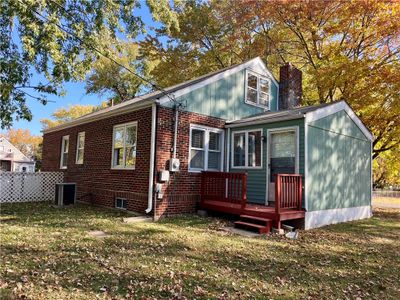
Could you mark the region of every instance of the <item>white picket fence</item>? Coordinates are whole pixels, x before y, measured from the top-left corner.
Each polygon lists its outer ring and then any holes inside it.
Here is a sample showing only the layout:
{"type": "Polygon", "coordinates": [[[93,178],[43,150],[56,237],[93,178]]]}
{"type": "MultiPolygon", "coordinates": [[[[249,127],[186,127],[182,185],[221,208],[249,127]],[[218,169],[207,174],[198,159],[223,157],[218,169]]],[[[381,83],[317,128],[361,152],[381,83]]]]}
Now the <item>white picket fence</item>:
{"type": "Polygon", "coordinates": [[[63,172],[40,172],[36,173],[14,172],[0,172],[0,203],[22,202],[39,201],[49,201],[55,199],[55,184],[63,182],[63,172]]]}

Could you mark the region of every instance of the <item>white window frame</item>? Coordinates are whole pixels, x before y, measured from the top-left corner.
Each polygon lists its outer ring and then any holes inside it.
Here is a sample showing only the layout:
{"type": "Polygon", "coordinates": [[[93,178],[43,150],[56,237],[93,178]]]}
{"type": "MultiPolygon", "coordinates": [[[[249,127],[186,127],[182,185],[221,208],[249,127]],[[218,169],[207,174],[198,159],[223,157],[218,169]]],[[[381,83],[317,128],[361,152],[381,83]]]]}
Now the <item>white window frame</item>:
{"type": "Polygon", "coordinates": [[[83,164],[84,162],[84,156],[85,140],[85,132],[83,131],[84,132],[79,132],[77,135],[76,153],[76,158],[75,163],[78,164],[83,164]],[[78,152],[81,150],[83,152],[82,159],[82,160],[80,163],[78,160],[78,152]],[[83,145],[80,149],[79,146],[79,140],[80,136],[83,136],[83,145]]]}
{"type": "Polygon", "coordinates": [[[194,173],[198,173],[204,171],[223,171],[224,157],[224,130],[216,128],[200,125],[194,124],[190,124],[189,143],[188,169],[189,172],[194,173]],[[191,156],[191,149],[196,150],[204,150],[204,168],[190,168],[191,156]],[[201,130],[205,132],[204,137],[204,149],[192,147],[192,131],[193,129],[197,130],[201,130]],[[220,169],[208,169],[208,160],[209,152],[220,152],[220,169]],[[220,151],[209,150],[209,133],[212,132],[220,134],[220,151]]]}
{"type": "Polygon", "coordinates": [[[66,135],[62,137],[61,149],[60,154],[60,169],[67,169],[68,161],[68,159],[65,166],[63,166],[64,164],[63,158],[63,154],[67,153],[68,155],[69,153],[69,135],[66,135]],[[68,147],[64,153],[64,151],[65,141],[68,140],[68,147]]]}
{"type": "Polygon", "coordinates": [[[133,122],[124,123],[122,124],[118,124],[113,126],[112,141],[112,150],[111,165],[111,169],[118,170],[135,170],[136,165],[137,151],[138,139],[137,134],[138,128],[137,121],[133,121],[133,122]],[[125,149],[126,145],[125,144],[126,132],[126,128],[133,125],[135,126],[136,134],[136,147],[135,151],[136,153],[135,158],[135,162],[134,166],[114,166],[114,151],[115,133],[116,129],[123,128],[124,128],[123,141],[123,161],[125,164],[125,149]]]}
{"type": "MultiPolygon", "coordinates": [[[[270,102],[272,97],[271,96],[271,79],[268,77],[253,71],[247,70],[246,69],[245,84],[245,103],[251,105],[262,108],[270,111],[270,107],[271,103],[270,102]],[[257,103],[252,102],[247,100],[248,82],[248,75],[250,74],[257,77],[257,103]],[[260,104],[260,93],[264,93],[265,92],[261,92],[260,85],[260,80],[261,78],[267,81],[268,83],[269,88],[268,93],[268,106],[260,104]]],[[[253,90],[255,88],[249,87],[253,90]]]]}
{"type": "Polygon", "coordinates": [[[121,200],[122,204],[124,201],[126,205],[127,206],[127,199],[125,198],[120,197],[116,197],[115,200],[115,208],[118,209],[123,210],[127,210],[127,207],[125,209],[122,205],[120,208],[117,204],[118,200],[121,200]]]}
{"type": "Polygon", "coordinates": [[[255,129],[244,130],[236,131],[232,131],[231,138],[231,168],[234,169],[262,169],[263,167],[263,129],[261,128],[257,128],[255,129]],[[260,166],[249,166],[248,163],[248,157],[249,143],[248,145],[249,137],[249,132],[257,132],[258,130],[261,134],[261,157],[260,166]],[[234,138],[235,134],[243,134],[241,133],[245,133],[245,146],[244,144],[245,152],[245,165],[243,166],[235,166],[234,163],[234,138]]]}

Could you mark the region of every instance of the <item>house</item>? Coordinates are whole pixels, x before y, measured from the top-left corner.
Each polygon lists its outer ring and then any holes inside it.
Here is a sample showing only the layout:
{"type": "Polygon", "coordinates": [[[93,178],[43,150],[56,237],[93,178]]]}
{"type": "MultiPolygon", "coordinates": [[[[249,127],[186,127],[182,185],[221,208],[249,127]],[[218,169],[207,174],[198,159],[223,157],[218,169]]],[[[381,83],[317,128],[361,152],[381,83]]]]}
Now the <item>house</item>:
{"type": "Polygon", "coordinates": [[[24,172],[35,172],[35,161],[30,159],[19,150],[4,137],[0,137],[0,171],[24,172]]]}
{"type": "Polygon", "coordinates": [[[321,105],[301,107],[301,72],[289,63],[281,67],[279,83],[258,57],[247,62],[229,67],[160,91],[153,92],[93,113],[44,131],[43,152],[43,171],[63,171],[65,180],[77,183],[78,199],[100,205],[119,208],[153,215],[155,219],[169,215],[195,212],[197,207],[242,216],[238,224],[269,232],[271,225],[279,228],[282,222],[294,221],[307,229],[371,216],[371,155],[372,135],[345,101],[321,105]]]}

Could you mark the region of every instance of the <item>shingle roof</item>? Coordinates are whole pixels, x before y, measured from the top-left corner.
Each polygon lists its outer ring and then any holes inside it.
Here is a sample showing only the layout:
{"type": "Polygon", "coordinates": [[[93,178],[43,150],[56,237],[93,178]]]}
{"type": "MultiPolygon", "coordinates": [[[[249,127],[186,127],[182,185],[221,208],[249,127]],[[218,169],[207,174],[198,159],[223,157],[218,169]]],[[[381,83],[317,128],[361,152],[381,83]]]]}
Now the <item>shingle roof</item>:
{"type": "Polygon", "coordinates": [[[130,107],[149,104],[149,105],[155,100],[165,96],[174,92],[203,81],[209,78],[219,74],[235,68],[239,66],[247,63],[258,58],[254,58],[249,60],[242,63],[237,64],[215,71],[193,79],[180,83],[176,85],[165,88],[161,91],[160,90],[151,92],[134,98],[104,109],[99,110],[85,115],[75,119],[65,124],[62,124],[52,128],[46,129],[43,131],[46,132],[54,131],[82,122],[87,122],[92,119],[97,117],[97,116],[115,113],[129,108],[130,107]]]}

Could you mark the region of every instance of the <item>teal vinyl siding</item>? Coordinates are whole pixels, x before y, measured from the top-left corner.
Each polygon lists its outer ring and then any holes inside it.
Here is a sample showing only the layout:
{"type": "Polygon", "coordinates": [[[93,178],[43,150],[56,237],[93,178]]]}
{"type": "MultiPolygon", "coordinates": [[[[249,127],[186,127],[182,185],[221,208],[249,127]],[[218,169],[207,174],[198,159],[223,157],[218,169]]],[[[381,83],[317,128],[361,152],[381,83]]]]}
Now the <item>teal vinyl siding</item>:
{"type": "MultiPolygon", "coordinates": [[[[267,147],[268,143],[267,138],[267,129],[276,129],[286,127],[298,126],[299,140],[299,173],[304,175],[304,119],[298,119],[296,120],[284,121],[280,122],[240,127],[236,128],[231,128],[231,133],[229,137],[231,140],[233,132],[254,129],[263,129],[263,136],[266,138],[262,146],[262,169],[242,168],[232,168],[232,156],[231,149],[228,150],[230,154],[230,165],[229,167],[231,172],[248,172],[247,195],[248,202],[254,203],[265,204],[266,200],[267,169],[267,147]]],[[[230,141],[230,145],[232,146],[232,141],[230,141]]]]}
{"type": "MultiPolygon", "coordinates": [[[[263,108],[258,107],[251,105],[245,103],[245,69],[224,78],[211,83],[203,87],[194,90],[182,96],[176,98],[176,100],[184,104],[184,110],[228,120],[236,120],[245,117],[264,112],[263,108]]],[[[271,80],[271,110],[277,110],[278,88],[275,83],[271,80]]],[[[168,102],[163,105],[172,106],[172,102],[168,102]]]]}
{"type": "Polygon", "coordinates": [[[369,205],[371,200],[371,143],[347,114],[344,110],[309,124],[308,125],[308,136],[307,140],[308,144],[308,175],[306,179],[308,182],[308,211],[355,207],[369,205]]]}

